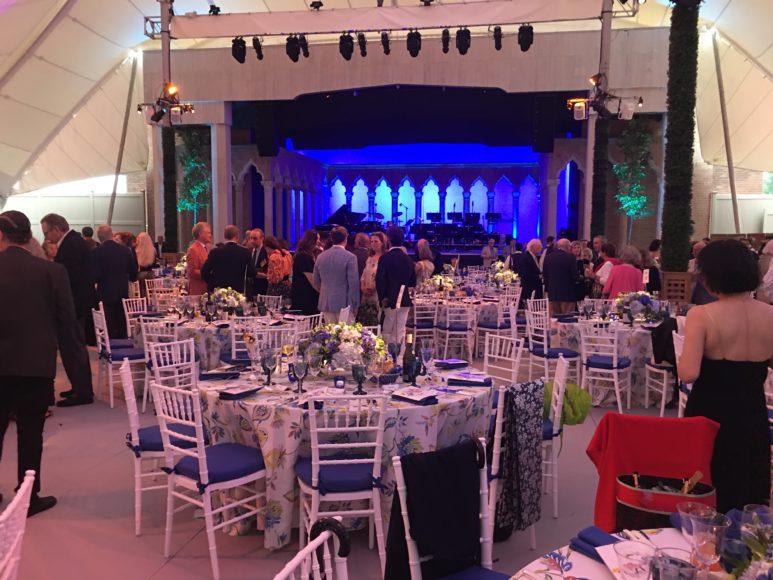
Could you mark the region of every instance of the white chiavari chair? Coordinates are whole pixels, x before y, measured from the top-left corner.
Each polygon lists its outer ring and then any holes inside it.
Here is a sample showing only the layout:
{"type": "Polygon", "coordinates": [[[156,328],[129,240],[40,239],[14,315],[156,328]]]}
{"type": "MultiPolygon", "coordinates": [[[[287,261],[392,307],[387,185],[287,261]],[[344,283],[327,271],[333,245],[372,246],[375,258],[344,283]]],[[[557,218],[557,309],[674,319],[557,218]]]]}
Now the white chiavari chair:
{"type": "Polygon", "coordinates": [[[255,302],[265,304],[266,308],[270,310],[280,310],[282,307],[283,296],[263,295],[259,294],[255,296],[255,302]]]}
{"type": "Polygon", "coordinates": [[[575,377],[579,383],[580,371],[579,352],[566,348],[550,346],[550,331],[548,310],[537,310],[526,309],[528,347],[529,353],[528,377],[531,382],[535,369],[537,377],[544,377],[548,382],[551,377],[550,371],[552,363],[557,363],[559,356],[563,356],[574,367],[575,377]]]}
{"type": "Polygon", "coordinates": [[[416,342],[423,341],[431,341],[433,344],[436,339],[436,329],[439,301],[435,299],[414,301],[406,327],[413,331],[414,337],[416,342]]]}
{"type": "Polygon", "coordinates": [[[485,349],[486,340],[486,336],[490,334],[505,335],[511,335],[514,320],[511,316],[511,304],[517,305],[520,298],[520,289],[514,294],[501,294],[496,305],[496,319],[489,321],[481,321],[479,316],[476,327],[476,342],[475,354],[478,355],[482,345],[485,349]]]}
{"type": "Polygon", "coordinates": [[[341,523],[342,517],[320,518],[311,527],[310,542],[297,553],[274,578],[274,580],[348,580],[347,557],[350,551],[350,544],[348,532],[341,523]]]}
{"type": "Polygon", "coordinates": [[[134,324],[137,320],[138,316],[148,312],[148,302],[147,298],[136,298],[122,299],[126,322],[127,334],[129,337],[133,337],[134,324]]]}
{"type": "Polygon", "coordinates": [[[114,379],[124,359],[129,359],[134,373],[144,373],[146,368],[146,357],[143,349],[131,348],[112,348],[104,315],[101,310],[92,309],[93,322],[95,331],[97,352],[99,357],[97,382],[100,395],[106,382],[108,387],[110,408],[114,408],[114,379]]]}
{"type": "MultiPolygon", "coordinates": [[[[686,384],[679,380],[679,388],[678,411],[677,416],[680,418],[684,416],[685,407],[692,388],[692,383],[686,384]]],[[[676,331],[672,331],[672,336],[674,345],[674,349],[677,362],[677,369],[679,359],[682,355],[684,344],[684,334],[676,331]]]]}
{"type": "Polygon", "coordinates": [[[198,363],[196,359],[194,339],[187,340],[168,342],[154,342],[149,345],[150,356],[154,381],[158,384],[178,388],[193,389],[197,387],[198,373],[198,363]]]}
{"type": "Polygon", "coordinates": [[[349,324],[351,316],[351,306],[347,306],[339,311],[339,322],[343,324],[349,324]]]}
{"type": "Polygon", "coordinates": [[[221,359],[231,364],[238,363],[246,363],[250,361],[248,348],[244,339],[245,334],[255,335],[259,331],[260,326],[258,317],[235,317],[230,320],[231,341],[230,358],[221,354],[221,359]]]}
{"type": "Polygon", "coordinates": [[[180,290],[177,286],[172,288],[157,288],[147,294],[156,311],[163,312],[176,305],[180,295],[180,290]]]}
{"type": "Polygon", "coordinates": [[[543,421],[542,444],[543,459],[542,464],[543,490],[548,492],[548,480],[553,484],[550,488],[553,501],[553,517],[558,519],[558,458],[560,447],[560,438],[563,430],[562,415],[569,363],[560,355],[556,366],[556,370],[552,385],[551,399],[548,418],[543,421]]]}
{"type": "Polygon", "coordinates": [[[178,327],[176,322],[157,318],[140,316],[139,321],[143,342],[145,347],[147,368],[143,390],[142,413],[145,413],[149,396],[149,390],[150,374],[153,369],[152,351],[149,346],[156,343],[169,343],[178,340],[178,327]]]}
{"type": "MultiPolygon", "coordinates": [[[[207,446],[205,440],[200,398],[195,378],[191,389],[159,385],[155,380],[151,384],[165,456],[165,470],[169,473],[168,477],[164,556],[170,558],[174,513],[188,507],[195,507],[203,510],[213,577],[218,580],[220,576],[215,531],[266,510],[258,504],[265,498],[265,492],[259,489],[265,484],[266,472],[264,460],[260,449],[235,443],[223,443],[207,446]],[[181,432],[180,427],[194,431],[194,437],[181,432]],[[239,490],[239,499],[234,498],[227,490],[239,490]],[[213,494],[221,500],[216,508],[213,504],[213,494]],[[177,507],[177,500],[184,503],[177,507]]],[[[163,347],[168,345],[153,345],[163,347]]]]}
{"type": "Polygon", "coordinates": [[[380,491],[384,429],[387,397],[380,395],[364,395],[318,396],[312,395],[308,401],[311,445],[311,457],[300,458],[295,467],[300,489],[300,548],[305,545],[312,523],[321,516],[367,517],[369,521],[369,545],[372,550],[374,530],[382,572],[384,572],[386,553],[382,522],[380,491]],[[359,500],[368,501],[367,508],[347,509],[351,503],[359,500]],[[323,508],[323,504],[334,503],[330,508],[323,508]]]}
{"type": "Polygon", "coordinates": [[[22,546],[26,528],[27,516],[35,478],[35,470],[26,470],[22,483],[11,502],[0,515],[0,566],[0,577],[4,580],[14,580],[17,576],[22,553],[22,546]]]}
{"type": "Polygon", "coordinates": [[[473,306],[462,302],[448,300],[444,307],[444,316],[438,315],[438,323],[436,329],[436,334],[439,348],[443,348],[443,357],[447,359],[449,348],[453,343],[460,348],[460,356],[464,356],[465,347],[471,361],[473,357],[474,330],[476,321],[476,311],[473,306]]]}
{"type": "Polygon", "coordinates": [[[675,372],[675,367],[668,362],[656,363],[654,358],[650,357],[645,363],[645,408],[649,407],[651,393],[660,395],[660,407],[659,416],[663,417],[665,413],[665,409],[668,399],[669,386],[673,385],[673,376],[675,372]]]}
{"type": "Polygon", "coordinates": [[[154,291],[158,289],[163,289],[171,287],[165,278],[160,277],[158,278],[146,278],[144,281],[146,292],[149,295],[154,291]]]}
{"type": "Polygon", "coordinates": [[[486,344],[484,357],[483,372],[492,378],[494,386],[498,384],[512,385],[518,383],[521,358],[523,351],[523,341],[509,336],[489,334],[486,339],[486,344]]]}
{"type": "Polygon", "coordinates": [[[626,393],[626,408],[630,410],[632,389],[631,374],[631,361],[629,357],[621,356],[619,351],[620,335],[616,324],[600,324],[594,321],[579,320],[583,369],[582,378],[582,388],[593,393],[591,389],[614,390],[619,413],[623,412],[622,394],[626,393]]]}
{"type": "Polygon", "coordinates": [[[133,282],[129,282],[129,298],[132,299],[141,298],[140,281],[138,280],[133,282]]]}

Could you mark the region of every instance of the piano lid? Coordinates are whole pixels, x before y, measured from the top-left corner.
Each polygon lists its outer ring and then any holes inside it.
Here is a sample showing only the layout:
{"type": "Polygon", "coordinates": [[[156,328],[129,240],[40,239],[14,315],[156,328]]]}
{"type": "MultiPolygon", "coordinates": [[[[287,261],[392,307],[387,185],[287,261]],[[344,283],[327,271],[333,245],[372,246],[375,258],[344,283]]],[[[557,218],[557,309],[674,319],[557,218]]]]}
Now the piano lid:
{"type": "Polygon", "coordinates": [[[366,216],[366,213],[352,212],[346,204],[344,204],[330,215],[326,221],[315,228],[319,231],[327,231],[336,226],[342,226],[350,229],[354,226],[358,225],[366,216]]]}

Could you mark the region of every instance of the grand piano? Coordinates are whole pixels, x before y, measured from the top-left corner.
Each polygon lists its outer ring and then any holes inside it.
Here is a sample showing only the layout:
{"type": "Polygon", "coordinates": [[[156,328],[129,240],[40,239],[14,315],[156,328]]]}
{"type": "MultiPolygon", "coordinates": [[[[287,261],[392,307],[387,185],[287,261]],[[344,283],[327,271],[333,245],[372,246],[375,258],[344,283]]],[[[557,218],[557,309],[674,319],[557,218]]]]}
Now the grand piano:
{"type": "Polygon", "coordinates": [[[351,211],[347,205],[343,204],[322,224],[317,225],[315,229],[320,232],[328,232],[337,226],[342,226],[346,228],[349,233],[356,233],[361,232],[370,233],[378,231],[385,231],[382,223],[378,221],[371,221],[363,220],[368,214],[351,211]]]}

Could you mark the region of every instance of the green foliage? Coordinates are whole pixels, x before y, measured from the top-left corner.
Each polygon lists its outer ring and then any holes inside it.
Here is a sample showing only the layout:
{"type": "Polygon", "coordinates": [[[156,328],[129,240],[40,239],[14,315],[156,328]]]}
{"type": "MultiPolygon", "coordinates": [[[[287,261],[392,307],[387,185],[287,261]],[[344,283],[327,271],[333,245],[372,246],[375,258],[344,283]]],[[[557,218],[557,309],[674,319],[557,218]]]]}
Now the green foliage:
{"type": "Polygon", "coordinates": [[[591,220],[591,231],[593,236],[605,234],[606,222],[607,177],[610,165],[608,158],[609,136],[609,120],[598,118],[596,123],[593,165],[591,220]]]}
{"type": "Polygon", "coordinates": [[[690,257],[690,240],[693,233],[693,223],[691,217],[693,160],[694,151],[693,146],[695,127],[694,114],[695,110],[699,36],[698,27],[699,7],[687,7],[679,2],[672,9],[670,36],[667,99],[668,123],[666,132],[665,167],[664,175],[665,185],[662,225],[662,268],[667,271],[685,271],[690,257]]]}
{"type": "Polygon", "coordinates": [[[773,194],[773,173],[769,172],[765,172],[763,178],[763,187],[762,189],[764,194],[773,194]]]}
{"type": "Polygon", "coordinates": [[[615,196],[619,204],[619,210],[629,218],[629,239],[634,220],[646,217],[652,213],[647,194],[643,182],[648,172],[651,159],[650,147],[652,140],[649,130],[647,120],[641,117],[636,117],[626,127],[618,141],[624,155],[624,162],[614,164],[613,170],[618,179],[618,192],[615,196]]]}
{"type": "Polygon", "coordinates": [[[175,129],[170,126],[162,126],[162,133],[163,184],[164,192],[164,230],[165,240],[169,247],[177,249],[179,245],[179,240],[176,208],[177,202],[177,192],[175,146],[175,129]]]}
{"type": "Polygon", "coordinates": [[[193,223],[198,222],[198,211],[209,206],[211,202],[211,134],[208,127],[194,126],[187,126],[179,129],[182,142],[182,146],[178,152],[178,157],[182,170],[182,190],[178,196],[177,207],[178,212],[189,211],[193,212],[193,223]]]}
{"type": "MultiPolygon", "coordinates": [[[[589,392],[582,389],[577,385],[573,383],[566,383],[561,425],[575,425],[584,423],[587,417],[591,404],[591,397],[589,392]]],[[[549,417],[551,399],[552,395],[553,381],[545,383],[544,396],[544,418],[549,417]]]]}

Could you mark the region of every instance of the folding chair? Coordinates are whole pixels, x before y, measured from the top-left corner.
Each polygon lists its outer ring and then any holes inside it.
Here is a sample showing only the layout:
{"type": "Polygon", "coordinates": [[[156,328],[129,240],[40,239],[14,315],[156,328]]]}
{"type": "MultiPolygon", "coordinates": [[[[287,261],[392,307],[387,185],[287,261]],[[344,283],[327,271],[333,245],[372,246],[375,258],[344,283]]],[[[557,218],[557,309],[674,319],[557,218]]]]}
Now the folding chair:
{"type": "Polygon", "coordinates": [[[311,443],[311,457],[298,458],[295,469],[300,489],[300,526],[299,539],[301,548],[305,545],[312,523],[320,516],[369,517],[369,547],[373,549],[373,536],[375,532],[382,574],[384,570],[386,551],[382,524],[380,483],[382,472],[382,456],[387,397],[380,395],[357,396],[353,395],[312,397],[308,400],[311,443]],[[359,509],[347,509],[350,504],[359,500],[366,500],[369,506],[359,509]],[[333,508],[322,509],[322,503],[333,503],[333,508]]]}
{"type": "Polygon", "coordinates": [[[23,541],[26,528],[27,517],[35,476],[35,470],[27,470],[22,483],[16,494],[0,516],[0,545],[3,549],[0,558],[0,579],[16,579],[21,559],[23,541]]]}
{"type": "Polygon", "coordinates": [[[168,477],[164,557],[170,557],[174,514],[188,507],[197,507],[203,510],[213,576],[217,580],[220,576],[215,533],[219,529],[264,511],[258,504],[265,492],[258,491],[260,485],[265,483],[266,472],[265,465],[260,449],[234,443],[222,443],[206,447],[203,427],[200,396],[194,379],[193,388],[180,388],[161,385],[154,381],[151,385],[158,418],[168,477]],[[249,495],[240,499],[233,499],[222,491],[238,489],[249,495]],[[220,507],[214,508],[212,499],[214,493],[220,498],[220,507]],[[195,436],[185,435],[179,427],[195,431],[195,436]],[[184,502],[180,507],[175,507],[175,499],[184,502]],[[189,447],[190,442],[196,446],[189,447]]]}
{"type": "Polygon", "coordinates": [[[348,532],[341,523],[341,517],[334,518],[320,518],[311,527],[310,542],[298,552],[294,558],[275,576],[273,580],[348,580],[347,557],[350,551],[350,544],[348,532]],[[335,562],[331,566],[331,551],[335,562]]]}

